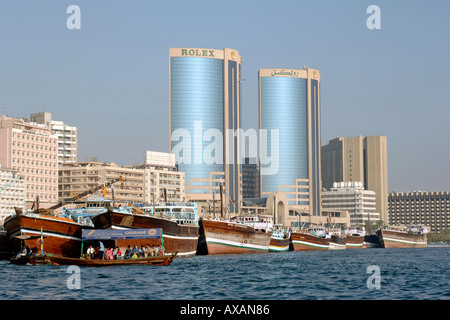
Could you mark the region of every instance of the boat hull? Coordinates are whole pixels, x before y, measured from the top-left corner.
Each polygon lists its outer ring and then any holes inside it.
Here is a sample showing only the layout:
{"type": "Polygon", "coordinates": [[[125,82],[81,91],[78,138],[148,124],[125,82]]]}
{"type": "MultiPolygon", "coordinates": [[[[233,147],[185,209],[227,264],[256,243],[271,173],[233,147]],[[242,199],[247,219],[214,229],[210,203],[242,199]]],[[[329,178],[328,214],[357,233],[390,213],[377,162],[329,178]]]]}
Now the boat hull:
{"type": "Polygon", "coordinates": [[[364,243],[363,247],[368,248],[379,248],[380,246],[380,244],[379,237],[375,234],[364,235],[364,243]]]}
{"type": "Polygon", "coordinates": [[[11,258],[13,254],[13,250],[10,242],[8,238],[7,233],[6,231],[1,231],[0,234],[0,260],[6,260],[11,258]]]}
{"type": "Polygon", "coordinates": [[[242,224],[224,221],[214,220],[200,219],[200,233],[198,251],[197,249],[198,254],[220,255],[221,254],[247,254],[268,252],[271,239],[271,232],[267,232],[256,230],[250,226],[242,224]]]}
{"type": "Polygon", "coordinates": [[[32,249],[33,253],[37,253],[41,251],[41,246],[39,236],[42,232],[44,239],[43,249],[45,253],[56,255],[71,257],[79,257],[81,248],[81,240],[82,230],[91,227],[83,224],[76,223],[68,219],[54,217],[45,215],[33,214],[23,214],[19,211],[15,216],[10,217],[5,220],[4,226],[7,231],[7,235],[12,247],[14,253],[21,252],[24,245],[32,249]],[[21,240],[16,236],[30,236],[30,239],[21,240]]]}
{"type": "Polygon", "coordinates": [[[271,238],[269,246],[269,252],[284,252],[289,251],[290,245],[290,238],[280,239],[275,238],[271,238]]]}
{"type": "MultiPolygon", "coordinates": [[[[99,221],[110,221],[110,228],[117,229],[138,229],[161,228],[163,231],[163,244],[166,254],[171,254],[177,252],[179,256],[192,256],[196,255],[199,233],[199,226],[190,224],[180,225],[173,221],[163,218],[140,214],[135,214],[123,212],[118,212],[110,210],[91,219],[96,226],[99,221]]],[[[145,247],[147,244],[154,245],[158,245],[160,240],[135,239],[133,240],[115,240],[115,245],[120,247],[123,251],[129,245],[133,246],[136,245],[145,247]]]]}
{"type": "Polygon", "coordinates": [[[19,257],[10,259],[11,263],[16,264],[30,264],[34,265],[41,264],[66,265],[74,265],[88,267],[114,266],[119,265],[170,265],[177,255],[177,253],[169,255],[148,257],[144,258],[121,259],[113,260],[100,260],[94,259],[74,258],[57,256],[47,255],[42,255],[20,256],[19,257]]]}
{"type": "Polygon", "coordinates": [[[330,243],[330,239],[323,238],[308,234],[304,233],[291,233],[291,241],[294,251],[324,251],[329,249],[330,243]]]}
{"type": "Polygon", "coordinates": [[[346,249],[346,237],[344,237],[332,234],[330,239],[329,248],[331,250],[335,250],[346,249]]]}
{"type": "Polygon", "coordinates": [[[384,248],[427,248],[427,234],[418,234],[392,230],[377,230],[377,234],[379,238],[380,242],[380,246],[384,248]]]}
{"type": "Polygon", "coordinates": [[[359,249],[363,248],[364,244],[364,236],[348,235],[347,234],[346,241],[346,248],[349,249],[359,249]]]}

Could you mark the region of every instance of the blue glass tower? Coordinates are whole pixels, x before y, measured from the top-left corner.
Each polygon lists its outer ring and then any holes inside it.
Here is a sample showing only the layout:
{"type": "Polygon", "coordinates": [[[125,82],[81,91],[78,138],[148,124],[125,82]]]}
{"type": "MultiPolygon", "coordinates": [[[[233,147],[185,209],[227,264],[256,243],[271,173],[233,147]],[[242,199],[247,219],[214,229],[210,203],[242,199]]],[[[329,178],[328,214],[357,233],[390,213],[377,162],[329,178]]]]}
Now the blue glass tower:
{"type": "Polygon", "coordinates": [[[260,126],[261,132],[267,131],[267,144],[260,147],[261,174],[261,191],[263,196],[275,192],[284,192],[289,200],[289,204],[309,211],[311,215],[320,215],[320,173],[320,115],[319,92],[320,77],[318,71],[310,68],[302,70],[282,69],[260,69],[259,74],[259,82],[260,126]],[[277,162],[277,170],[266,170],[277,162]],[[278,131],[278,135],[274,135],[274,131],[278,131]],[[272,159],[269,163],[265,158],[272,159]]]}
{"type": "Polygon", "coordinates": [[[236,50],[228,49],[221,50],[197,48],[170,48],[169,53],[170,79],[170,150],[176,155],[179,171],[185,172],[186,182],[186,192],[202,194],[208,192],[208,187],[212,178],[218,181],[220,177],[224,178],[223,185],[228,196],[232,201],[230,210],[237,213],[242,200],[241,181],[241,174],[239,156],[239,138],[227,141],[226,137],[228,132],[239,134],[237,130],[241,127],[240,92],[241,58],[236,50]]]}

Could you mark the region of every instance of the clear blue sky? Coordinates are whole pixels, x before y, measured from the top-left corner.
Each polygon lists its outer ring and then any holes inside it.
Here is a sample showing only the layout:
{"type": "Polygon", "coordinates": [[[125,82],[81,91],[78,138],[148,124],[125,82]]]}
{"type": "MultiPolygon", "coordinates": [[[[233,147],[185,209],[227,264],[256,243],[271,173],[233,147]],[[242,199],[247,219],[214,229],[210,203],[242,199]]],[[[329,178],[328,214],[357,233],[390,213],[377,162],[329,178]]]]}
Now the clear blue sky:
{"type": "Polygon", "coordinates": [[[305,65],[320,70],[322,81],[321,103],[322,145],[337,136],[387,135],[389,191],[450,191],[450,1],[381,1],[377,0],[321,1],[98,1],[1,1],[0,5],[0,111],[10,116],[23,116],[42,111],[51,112],[54,119],[79,127],[79,161],[95,157],[99,160],[124,164],[142,163],[145,150],[169,152],[169,137],[168,48],[175,47],[234,48],[243,56],[244,95],[243,100],[243,128],[258,128],[257,113],[258,94],[257,73],[259,68],[301,68],[305,65]],[[75,4],[81,8],[81,30],[70,30],[66,28],[67,6],[75,4]],[[381,30],[368,30],[366,8],[373,3],[381,8],[381,30]]]}

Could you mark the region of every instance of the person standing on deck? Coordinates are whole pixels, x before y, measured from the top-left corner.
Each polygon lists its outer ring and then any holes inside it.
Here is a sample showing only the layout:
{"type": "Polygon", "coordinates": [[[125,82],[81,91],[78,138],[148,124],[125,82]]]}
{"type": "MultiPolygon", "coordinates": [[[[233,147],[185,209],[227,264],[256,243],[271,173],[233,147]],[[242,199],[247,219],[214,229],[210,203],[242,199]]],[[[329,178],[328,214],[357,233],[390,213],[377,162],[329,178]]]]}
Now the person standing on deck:
{"type": "Polygon", "coordinates": [[[102,242],[100,241],[99,240],[99,245],[100,247],[98,255],[98,259],[101,260],[103,259],[104,255],[105,248],[102,242]]]}

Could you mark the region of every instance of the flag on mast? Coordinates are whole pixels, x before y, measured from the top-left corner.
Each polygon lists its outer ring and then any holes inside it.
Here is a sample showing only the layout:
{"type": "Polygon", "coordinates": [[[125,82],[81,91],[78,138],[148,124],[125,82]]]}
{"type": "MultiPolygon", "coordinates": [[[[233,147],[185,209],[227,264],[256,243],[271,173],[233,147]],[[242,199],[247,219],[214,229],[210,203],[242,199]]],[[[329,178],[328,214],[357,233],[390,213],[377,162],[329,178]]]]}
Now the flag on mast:
{"type": "Polygon", "coordinates": [[[41,236],[40,240],[41,248],[41,254],[43,254],[43,230],[41,225],[41,236]]]}

